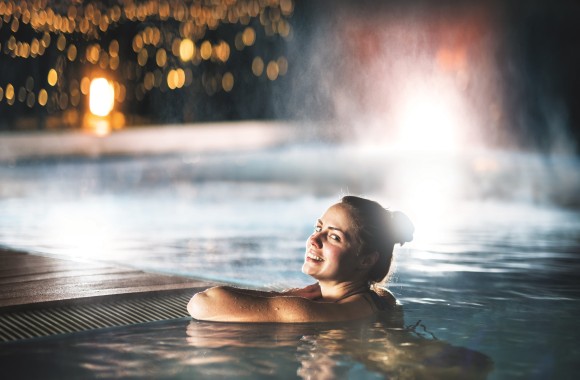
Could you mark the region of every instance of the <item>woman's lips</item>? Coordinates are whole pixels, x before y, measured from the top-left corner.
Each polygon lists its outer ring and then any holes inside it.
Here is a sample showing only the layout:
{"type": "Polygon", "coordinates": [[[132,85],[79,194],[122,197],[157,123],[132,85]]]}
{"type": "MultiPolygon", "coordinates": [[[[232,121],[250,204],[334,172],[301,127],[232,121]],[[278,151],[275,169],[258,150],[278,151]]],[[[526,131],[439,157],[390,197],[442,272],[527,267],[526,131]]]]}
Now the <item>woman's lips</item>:
{"type": "Polygon", "coordinates": [[[313,253],[309,251],[308,251],[306,255],[308,259],[309,259],[316,262],[322,262],[324,261],[321,257],[316,255],[313,253]]]}

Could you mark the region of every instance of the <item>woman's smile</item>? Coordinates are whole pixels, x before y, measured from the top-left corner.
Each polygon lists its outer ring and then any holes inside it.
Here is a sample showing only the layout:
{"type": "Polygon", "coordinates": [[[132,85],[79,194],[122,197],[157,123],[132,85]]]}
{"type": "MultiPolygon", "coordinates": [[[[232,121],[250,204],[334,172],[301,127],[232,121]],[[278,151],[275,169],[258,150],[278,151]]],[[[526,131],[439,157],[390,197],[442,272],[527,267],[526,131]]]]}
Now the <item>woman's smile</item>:
{"type": "Polygon", "coordinates": [[[315,254],[311,251],[308,251],[306,255],[307,261],[308,259],[313,260],[317,262],[323,262],[324,260],[323,258],[315,254]]]}

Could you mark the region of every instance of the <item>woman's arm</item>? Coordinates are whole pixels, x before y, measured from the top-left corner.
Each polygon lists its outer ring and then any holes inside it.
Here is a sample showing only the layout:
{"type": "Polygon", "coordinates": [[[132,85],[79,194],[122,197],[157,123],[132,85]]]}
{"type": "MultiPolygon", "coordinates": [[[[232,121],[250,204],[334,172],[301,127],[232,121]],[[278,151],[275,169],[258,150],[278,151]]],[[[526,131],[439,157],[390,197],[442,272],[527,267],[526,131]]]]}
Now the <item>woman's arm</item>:
{"type": "Polygon", "coordinates": [[[318,283],[314,283],[303,288],[294,288],[286,290],[281,295],[289,296],[293,296],[306,298],[312,300],[318,300],[322,298],[322,294],[320,286],[318,283]]]}
{"type": "Polygon", "coordinates": [[[317,299],[322,297],[320,287],[318,283],[313,284],[302,288],[293,288],[281,291],[264,291],[248,289],[239,288],[227,286],[221,286],[222,289],[238,293],[268,298],[272,297],[293,296],[306,298],[311,299],[317,299]]]}
{"type": "Polygon", "coordinates": [[[362,296],[353,296],[347,301],[340,303],[328,303],[314,301],[303,297],[293,296],[270,296],[266,297],[237,290],[230,287],[215,287],[202,292],[195,294],[188,304],[188,310],[192,317],[199,320],[230,322],[279,322],[286,323],[309,322],[342,321],[363,318],[373,314],[373,310],[362,296]]]}

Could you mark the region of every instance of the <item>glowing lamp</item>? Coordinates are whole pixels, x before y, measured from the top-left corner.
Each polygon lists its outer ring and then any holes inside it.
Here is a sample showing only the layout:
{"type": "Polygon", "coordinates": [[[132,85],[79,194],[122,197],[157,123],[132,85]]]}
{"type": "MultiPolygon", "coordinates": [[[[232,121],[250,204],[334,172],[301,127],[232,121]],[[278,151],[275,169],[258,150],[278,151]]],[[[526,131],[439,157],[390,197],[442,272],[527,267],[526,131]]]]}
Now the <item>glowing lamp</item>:
{"type": "Polygon", "coordinates": [[[114,88],[112,84],[104,78],[95,78],[90,82],[89,97],[89,108],[92,114],[102,117],[109,115],[113,108],[114,102],[114,88]]]}

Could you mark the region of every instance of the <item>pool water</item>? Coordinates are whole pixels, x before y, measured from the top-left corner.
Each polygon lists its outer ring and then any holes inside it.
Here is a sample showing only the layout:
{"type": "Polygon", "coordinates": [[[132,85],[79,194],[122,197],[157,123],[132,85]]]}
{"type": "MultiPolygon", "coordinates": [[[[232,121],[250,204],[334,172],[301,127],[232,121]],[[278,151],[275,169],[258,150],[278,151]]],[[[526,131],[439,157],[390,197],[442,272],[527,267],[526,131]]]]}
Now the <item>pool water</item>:
{"type": "Polygon", "coordinates": [[[308,284],[310,280],[300,272],[305,242],[318,216],[340,196],[349,193],[368,195],[389,207],[407,212],[416,225],[415,241],[396,249],[396,268],[389,287],[403,305],[403,323],[381,319],[333,326],[308,325],[266,326],[204,323],[185,319],[2,345],[0,362],[23,374],[86,377],[319,378],[400,378],[465,377],[514,378],[574,378],[580,356],[576,318],[580,309],[580,213],[576,207],[579,166],[575,159],[546,162],[539,156],[496,153],[475,157],[420,158],[323,144],[281,147],[246,153],[59,159],[0,164],[0,244],[50,254],[117,263],[149,270],[230,282],[239,285],[271,289],[308,284]]]}
{"type": "Polygon", "coordinates": [[[208,323],[186,319],[77,334],[64,338],[51,338],[40,341],[7,345],[0,355],[4,370],[21,378],[233,378],[251,379],[272,378],[307,378],[322,379],[348,378],[359,379],[406,378],[484,378],[493,366],[489,357],[477,352],[434,339],[422,326],[402,328],[388,320],[373,320],[332,325],[308,324],[281,325],[265,324],[208,323]]]}

